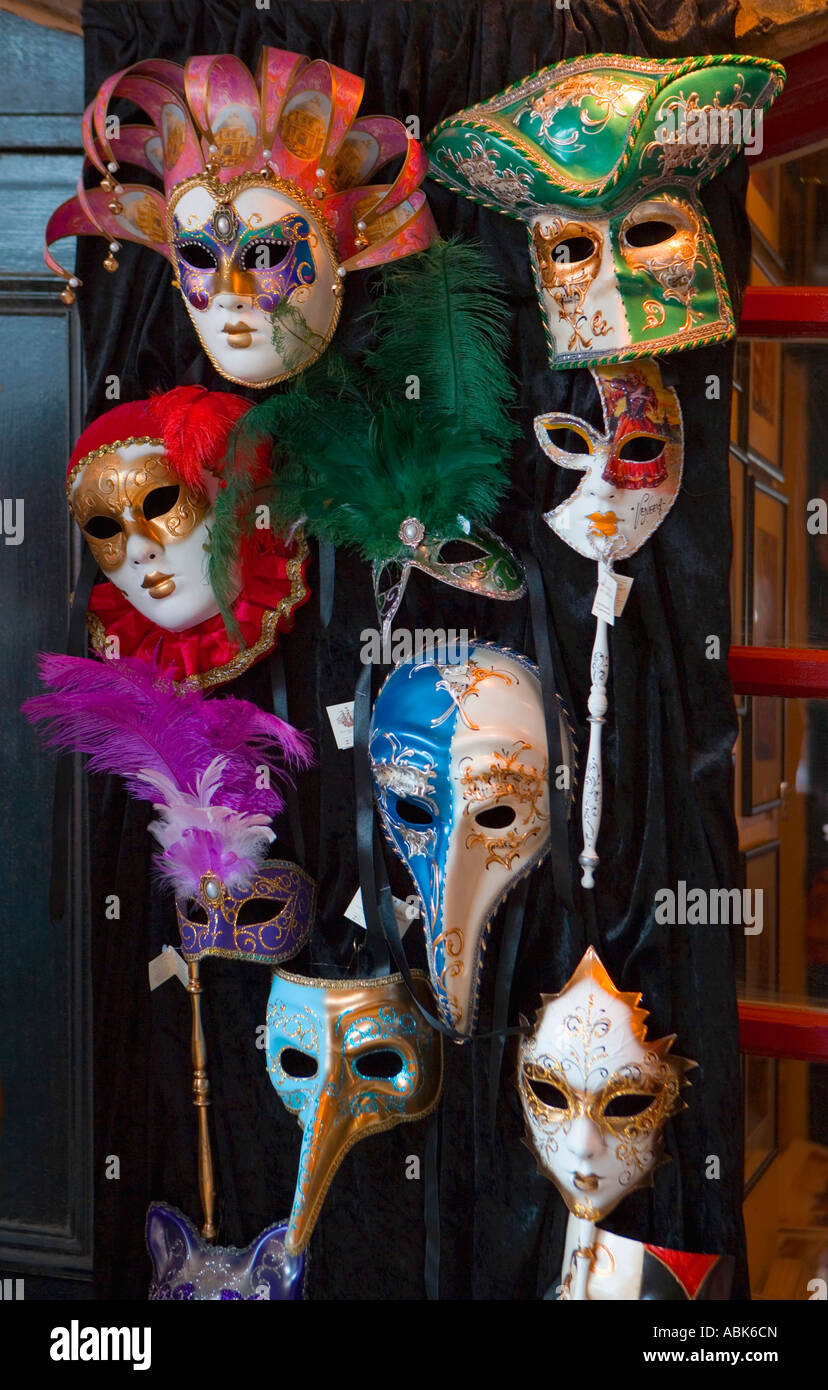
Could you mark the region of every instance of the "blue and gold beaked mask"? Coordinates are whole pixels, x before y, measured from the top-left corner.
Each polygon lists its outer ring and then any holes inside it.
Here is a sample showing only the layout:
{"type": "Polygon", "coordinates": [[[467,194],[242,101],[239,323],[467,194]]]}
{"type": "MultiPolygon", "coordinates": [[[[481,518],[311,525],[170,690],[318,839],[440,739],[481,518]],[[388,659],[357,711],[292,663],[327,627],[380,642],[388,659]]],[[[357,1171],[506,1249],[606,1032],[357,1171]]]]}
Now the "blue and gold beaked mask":
{"type": "Polygon", "coordinates": [[[726,340],[735,334],[733,314],[717,248],[697,191],[761,134],[761,114],[781,91],[785,69],[768,59],[728,55],[665,60],[596,53],[561,62],[440,123],[426,140],[431,176],[465,196],[525,223],[532,267],[545,325],[551,368],[566,369],[652,356],[726,340]]]}
{"type": "MultiPolygon", "coordinates": [[[[333,980],[295,976],[278,969],[274,973],[267,1013],[267,1063],[270,1079],[287,1109],[298,1116],[303,1131],[295,1193],[285,1241],[285,1250],[295,1255],[306,1248],[332,1179],[346,1154],[360,1140],[403,1123],[422,1119],[439,1103],[442,1084],[442,1039],[422,1016],[400,975],[367,979],[333,980]]],[[[413,980],[419,1001],[428,1009],[434,1006],[425,976],[414,971],[413,980]]]]}
{"type": "Polygon", "coordinates": [[[377,799],[385,832],[412,876],[422,904],[430,977],[441,1018],[458,1031],[470,1035],[475,1025],[486,935],[491,916],[516,882],[543,858],[549,844],[549,773],[544,709],[537,668],[522,656],[488,643],[473,645],[465,663],[452,665],[410,661],[395,666],[376,698],[371,724],[370,753],[377,799]]]}

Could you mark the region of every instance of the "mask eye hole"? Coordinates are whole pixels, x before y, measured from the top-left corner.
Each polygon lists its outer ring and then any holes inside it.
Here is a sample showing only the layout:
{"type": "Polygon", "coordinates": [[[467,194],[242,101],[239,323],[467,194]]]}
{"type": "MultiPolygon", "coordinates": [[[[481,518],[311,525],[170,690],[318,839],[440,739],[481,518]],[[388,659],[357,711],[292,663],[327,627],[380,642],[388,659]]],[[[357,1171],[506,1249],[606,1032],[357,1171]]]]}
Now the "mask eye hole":
{"type": "Polygon", "coordinates": [[[354,1063],[354,1069],[361,1076],[367,1079],[391,1079],[395,1077],[403,1070],[405,1063],[401,1055],[392,1049],[383,1048],[360,1054],[354,1063]]]}
{"type": "Polygon", "coordinates": [[[191,243],[176,247],[176,251],[181,260],[194,269],[206,271],[218,271],[218,262],[213,252],[208,248],[198,243],[191,243]]]}
{"type": "Polygon", "coordinates": [[[624,461],[651,462],[660,457],[664,450],[666,441],[662,438],[650,435],[637,435],[626,440],[617,451],[618,457],[624,461]]]}
{"type": "Polygon", "coordinates": [[[557,1110],[568,1111],[569,1107],[568,1101],[563,1091],[553,1083],[535,1078],[528,1075],[525,1078],[528,1086],[538,1100],[548,1108],[557,1110]]]}
{"type": "Polygon", "coordinates": [[[567,453],[589,455],[592,451],[591,443],[585,435],[568,425],[552,426],[544,427],[550,442],[559,449],[567,453]]]}
{"type": "Polygon", "coordinates": [[[248,244],[244,249],[241,256],[241,266],[246,271],[259,271],[273,269],[283,263],[290,249],[290,243],[277,240],[256,240],[248,244]]]}
{"type": "Polygon", "coordinates": [[[499,805],[480,811],[475,817],[476,823],[484,828],[493,829],[504,829],[513,823],[516,818],[516,813],[513,807],[506,805],[499,805]]]}
{"type": "Polygon", "coordinates": [[[93,516],[88,519],[83,528],[84,532],[94,539],[102,540],[109,539],[122,532],[122,525],[113,518],[102,516],[93,516]]]}
{"type": "Polygon", "coordinates": [[[465,563],[485,557],[486,553],[482,548],[472,542],[462,539],[448,540],[441,546],[437,557],[440,563],[450,564],[465,563]]]}
{"type": "Polygon", "coordinates": [[[672,224],[663,220],[647,219],[627,228],[624,234],[628,245],[641,248],[660,244],[668,240],[675,235],[677,228],[672,224]]]}
{"type": "Polygon", "coordinates": [[[426,807],[412,800],[398,798],[396,804],[396,810],[399,817],[403,822],[409,825],[423,827],[432,825],[434,817],[431,811],[426,807]]]}
{"type": "Polygon", "coordinates": [[[239,909],[236,919],[237,926],[250,926],[269,922],[283,911],[286,905],[286,900],[279,900],[268,898],[254,898],[243,903],[239,909]]]}
{"type": "Polygon", "coordinates": [[[283,1071],[293,1079],[308,1079],[314,1077],[318,1071],[318,1063],[314,1057],[295,1048],[287,1047],[281,1052],[279,1063],[283,1071]]]}
{"type": "Polygon", "coordinates": [[[653,1096],[646,1093],[636,1093],[632,1092],[615,1096],[605,1105],[603,1114],[607,1118],[630,1118],[639,1116],[647,1110],[652,1102],[653,1096]]]}
{"type": "Polygon", "coordinates": [[[142,508],[144,519],[149,521],[165,515],[171,511],[178,501],[180,489],[177,483],[156,488],[149,492],[143,501],[142,508]]]}
{"type": "Polygon", "coordinates": [[[207,914],[203,906],[197,900],[190,900],[186,909],[186,915],[189,921],[202,925],[207,924],[208,920],[207,914]]]}
{"type": "Polygon", "coordinates": [[[558,263],[563,265],[580,263],[592,256],[596,249],[596,244],[591,238],[583,236],[571,236],[559,241],[555,246],[553,254],[554,258],[558,263]]]}

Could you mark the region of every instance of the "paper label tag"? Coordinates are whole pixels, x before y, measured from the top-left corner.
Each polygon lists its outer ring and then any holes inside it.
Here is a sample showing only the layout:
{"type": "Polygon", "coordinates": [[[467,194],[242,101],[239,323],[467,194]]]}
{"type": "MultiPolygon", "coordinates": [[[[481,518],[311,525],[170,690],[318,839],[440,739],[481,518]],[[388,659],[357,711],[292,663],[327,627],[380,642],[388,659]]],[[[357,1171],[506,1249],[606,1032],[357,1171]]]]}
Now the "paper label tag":
{"type": "Polygon", "coordinates": [[[366,930],[366,925],[361,894],[361,890],[358,889],[344,911],[344,917],[366,930]]]}
{"type": "Polygon", "coordinates": [[[633,583],[633,577],[620,575],[601,569],[594,602],[591,610],[593,615],[604,620],[614,626],[615,618],[621,616],[633,583]]]}
{"type": "Polygon", "coordinates": [[[152,992],[168,979],[174,975],[178,977],[182,985],[186,987],[189,981],[189,973],[187,964],[179,953],[174,947],[168,945],[163,948],[161,953],[150,961],[148,965],[149,987],[152,992]]]}
{"type": "Polygon", "coordinates": [[[338,749],[352,748],[354,743],[354,701],[326,706],[326,708],[338,749]]]}
{"type": "MultiPolygon", "coordinates": [[[[419,901],[414,894],[408,901],[401,900],[392,895],[392,902],[401,940],[412,922],[420,917],[419,901]]],[[[357,890],[344,912],[344,916],[366,931],[366,925],[361,890],[357,890]]]]}
{"type": "Polygon", "coordinates": [[[616,575],[614,575],[617,586],[617,590],[615,600],[614,615],[616,618],[621,616],[634,581],[632,576],[616,575]]]}

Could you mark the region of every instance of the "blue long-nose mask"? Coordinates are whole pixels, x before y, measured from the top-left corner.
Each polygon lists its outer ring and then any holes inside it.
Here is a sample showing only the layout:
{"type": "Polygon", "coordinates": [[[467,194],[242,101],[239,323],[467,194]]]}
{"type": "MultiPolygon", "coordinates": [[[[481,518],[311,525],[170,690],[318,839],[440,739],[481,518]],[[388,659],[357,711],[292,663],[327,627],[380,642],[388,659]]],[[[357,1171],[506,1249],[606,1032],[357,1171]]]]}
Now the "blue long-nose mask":
{"type": "Polygon", "coordinates": [[[377,799],[385,831],[410,872],[421,900],[431,981],[441,1019],[462,1033],[474,1031],[486,933],[495,910],[517,881],[540,861],[549,847],[549,773],[543,703],[537,668],[527,658],[492,644],[477,643],[463,664],[408,661],[396,666],[376,698],[371,725],[370,750],[377,799]]]}

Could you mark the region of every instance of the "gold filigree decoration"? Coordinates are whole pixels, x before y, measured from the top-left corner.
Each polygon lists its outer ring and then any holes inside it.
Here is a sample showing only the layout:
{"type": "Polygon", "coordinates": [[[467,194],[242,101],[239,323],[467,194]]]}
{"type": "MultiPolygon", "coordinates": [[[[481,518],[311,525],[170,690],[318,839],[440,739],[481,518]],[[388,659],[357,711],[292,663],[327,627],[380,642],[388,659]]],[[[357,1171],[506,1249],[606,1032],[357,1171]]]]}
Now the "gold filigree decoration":
{"type": "Polygon", "coordinates": [[[472,731],[479,732],[479,726],[473,723],[464,708],[466,699],[478,696],[478,687],[488,678],[497,678],[511,686],[513,678],[501,672],[478,666],[472,660],[462,665],[437,666],[442,678],[436,683],[435,689],[447,691],[451,698],[451,703],[443,715],[430,721],[432,728],[437,727],[450,717],[455,707],[465,727],[472,731]]]}
{"type": "Polygon", "coordinates": [[[471,848],[477,844],[481,844],[486,848],[487,856],[485,869],[496,863],[510,871],[515,859],[520,857],[524,847],[531,838],[540,834],[540,825],[535,825],[522,832],[513,827],[504,835],[493,837],[481,831],[470,832],[465,841],[466,848],[471,848]]]}
{"type": "Polygon", "coordinates": [[[651,299],[643,300],[642,306],[645,313],[644,328],[645,330],[663,325],[666,316],[666,312],[663,306],[658,301],[651,299]]]}
{"type": "Polygon", "coordinates": [[[152,454],[130,464],[125,463],[111,448],[87,463],[70,499],[70,510],[81,529],[97,562],[106,573],[116,570],[126,561],[127,542],[129,535],[140,535],[165,547],[185,539],[203,522],[211,507],[207,493],[190,488],[173,472],[165,455],[152,454]],[[143,514],[143,505],[149,495],[158,488],[176,488],[175,501],[167,511],[147,521],[143,514]],[[95,517],[105,519],[117,528],[113,535],[101,539],[88,531],[88,526],[95,517]]]}
{"type": "Polygon", "coordinates": [[[521,752],[531,751],[531,745],[521,739],[510,754],[506,749],[493,751],[493,760],[487,771],[474,773],[471,766],[463,766],[473,761],[466,757],[461,764],[460,783],[465,804],[463,814],[468,816],[475,808],[475,803],[502,801],[506,797],[512,797],[529,807],[523,821],[524,825],[533,819],[545,820],[549,817],[539,809],[538,803],[546,793],[548,761],[545,757],[541,770],[531,764],[519,762],[521,752]]]}
{"type": "Polygon", "coordinates": [[[514,207],[517,203],[529,201],[532,193],[532,175],[526,170],[509,167],[500,168],[494,158],[497,151],[488,149],[482,140],[470,136],[465,155],[451,150],[441,150],[438,157],[444,165],[448,163],[460,177],[465,178],[471,186],[486,190],[501,203],[514,207]]]}
{"type": "MultiPolygon", "coordinates": [[[[585,134],[594,135],[602,132],[614,116],[627,120],[630,114],[623,108],[626,97],[632,93],[639,101],[647,94],[639,86],[601,74],[581,73],[564,79],[549,90],[530,100],[527,108],[540,118],[542,128],[552,145],[577,150],[585,148],[582,143],[578,143],[576,131],[560,136],[548,136],[549,128],[555,116],[569,105],[578,109],[580,122],[585,134]],[[582,108],[587,97],[592,97],[603,114],[595,119],[582,108]]],[[[515,115],[515,119],[521,115],[520,109],[515,115]]]]}
{"type": "Polygon", "coordinates": [[[649,273],[661,287],[664,299],[680,303],[685,308],[685,320],[679,332],[683,333],[705,317],[700,311],[693,310],[692,301],[698,290],[695,280],[696,264],[700,258],[699,247],[701,231],[700,219],[690,203],[665,196],[638,203],[624,218],[619,231],[619,250],[632,273],[643,271],[649,273]],[[659,219],[672,222],[674,230],[671,236],[656,244],[640,247],[629,243],[628,234],[636,225],[659,219]]]}

